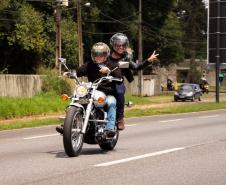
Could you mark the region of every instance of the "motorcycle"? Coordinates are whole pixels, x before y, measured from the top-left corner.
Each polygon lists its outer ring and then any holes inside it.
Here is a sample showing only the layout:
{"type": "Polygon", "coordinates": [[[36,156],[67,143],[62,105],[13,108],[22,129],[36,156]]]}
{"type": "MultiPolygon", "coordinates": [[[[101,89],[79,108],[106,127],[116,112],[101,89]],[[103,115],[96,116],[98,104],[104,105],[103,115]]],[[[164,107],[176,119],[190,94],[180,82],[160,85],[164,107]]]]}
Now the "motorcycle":
{"type": "MultiPolygon", "coordinates": [[[[66,100],[70,98],[72,100],[66,109],[66,115],[64,121],[63,143],[66,154],[70,157],[74,157],[79,155],[82,149],[84,142],[88,144],[98,144],[101,149],[109,151],[114,149],[117,143],[119,137],[119,133],[120,132],[116,131],[115,136],[111,138],[107,137],[105,130],[107,122],[107,114],[104,109],[106,97],[105,93],[98,90],[97,89],[100,84],[105,81],[111,81],[122,82],[122,79],[118,79],[113,77],[108,74],[104,77],[98,79],[92,83],[80,82],[77,77],[76,72],[70,72],[70,78],[74,79],[76,86],[73,95],[69,97],[66,95],[62,95],[62,99],[66,100]]],[[[60,61],[68,71],[70,71],[66,64],[66,59],[60,57],[60,61]]],[[[111,71],[116,69],[116,68],[111,71]]]]}
{"type": "Polygon", "coordinates": [[[204,84],[200,84],[200,88],[202,89],[203,93],[207,93],[208,95],[209,91],[209,87],[208,83],[204,84]]]}

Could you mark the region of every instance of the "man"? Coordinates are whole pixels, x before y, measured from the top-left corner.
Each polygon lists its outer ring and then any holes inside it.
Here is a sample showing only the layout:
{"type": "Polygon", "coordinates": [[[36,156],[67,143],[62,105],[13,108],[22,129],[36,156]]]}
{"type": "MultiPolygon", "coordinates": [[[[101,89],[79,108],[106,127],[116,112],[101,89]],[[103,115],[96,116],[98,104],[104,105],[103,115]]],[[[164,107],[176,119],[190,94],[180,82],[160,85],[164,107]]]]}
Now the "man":
{"type": "MultiPolygon", "coordinates": [[[[148,59],[143,62],[139,64],[138,64],[133,61],[132,52],[129,47],[129,42],[128,38],[125,34],[121,33],[117,33],[112,36],[110,40],[110,44],[113,50],[109,58],[109,60],[113,62],[113,63],[117,63],[120,61],[125,61],[129,62],[129,68],[127,68],[121,69],[122,73],[130,84],[134,79],[133,74],[131,70],[141,70],[150,65],[157,59],[158,54],[155,54],[155,50],[152,54],[148,59]]],[[[125,87],[123,83],[121,84],[116,85],[116,89],[117,109],[117,122],[118,130],[122,130],[125,128],[124,121],[124,106],[125,100],[124,96],[125,92],[125,87]]],[[[109,70],[106,69],[106,71],[102,70],[102,72],[107,73],[109,70]]]]}
{"type": "MultiPolygon", "coordinates": [[[[102,73],[102,69],[103,70],[109,69],[110,71],[113,70],[111,74],[113,76],[120,79],[122,78],[121,72],[118,68],[117,69],[118,65],[117,63],[113,63],[107,60],[110,54],[110,50],[108,46],[104,43],[103,42],[99,42],[95,44],[94,44],[92,48],[91,53],[92,62],[89,62],[81,66],[77,69],[77,75],[78,77],[87,76],[88,80],[88,81],[93,82],[98,79],[104,76],[106,74],[102,73]]],[[[97,89],[103,92],[107,95],[106,101],[107,115],[107,120],[108,120],[106,128],[107,130],[107,136],[112,137],[115,135],[116,109],[115,89],[115,87],[116,83],[114,82],[106,82],[101,84],[97,89]]],[[[58,126],[57,128],[56,126],[57,133],[58,132],[62,134],[63,132],[63,128],[62,126],[58,126]]],[[[71,75],[69,74],[71,73],[67,72],[63,74],[66,76],[71,75]]]]}

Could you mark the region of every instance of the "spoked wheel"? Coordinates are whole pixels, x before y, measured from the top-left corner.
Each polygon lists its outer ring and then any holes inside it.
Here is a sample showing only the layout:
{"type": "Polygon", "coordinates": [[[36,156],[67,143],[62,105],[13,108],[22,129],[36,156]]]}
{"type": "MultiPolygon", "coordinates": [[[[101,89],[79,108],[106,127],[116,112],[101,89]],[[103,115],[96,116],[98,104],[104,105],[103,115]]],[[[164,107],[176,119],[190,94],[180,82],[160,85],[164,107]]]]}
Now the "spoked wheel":
{"type": "Polygon", "coordinates": [[[119,131],[116,131],[116,133],[114,137],[113,136],[112,140],[110,140],[105,143],[99,144],[100,148],[103,150],[108,151],[113,150],[117,143],[119,135],[119,131]]]}
{"type": "Polygon", "coordinates": [[[63,139],[64,147],[66,154],[70,157],[74,157],[79,155],[81,151],[83,144],[83,134],[81,134],[81,130],[83,125],[83,121],[82,110],[76,107],[72,107],[74,106],[70,107],[67,113],[64,123],[64,128],[63,139]]]}

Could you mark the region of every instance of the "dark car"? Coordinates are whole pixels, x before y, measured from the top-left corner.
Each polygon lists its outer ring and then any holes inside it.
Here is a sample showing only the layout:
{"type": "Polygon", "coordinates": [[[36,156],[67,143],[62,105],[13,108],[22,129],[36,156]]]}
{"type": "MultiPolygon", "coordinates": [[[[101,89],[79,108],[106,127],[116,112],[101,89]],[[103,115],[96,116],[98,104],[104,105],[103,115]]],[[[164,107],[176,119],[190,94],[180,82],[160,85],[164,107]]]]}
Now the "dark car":
{"type": "Polygon", "coordinates": [[[201,87],[197,84],[193,84],[185,83],[186,84],[181,84],[179,88],[174,94],[174,101],[182,100],[183,101],[188,100],[195,101],[196,99],[200,101],[201,101],[202,91],[200,88],[201,87]]]}

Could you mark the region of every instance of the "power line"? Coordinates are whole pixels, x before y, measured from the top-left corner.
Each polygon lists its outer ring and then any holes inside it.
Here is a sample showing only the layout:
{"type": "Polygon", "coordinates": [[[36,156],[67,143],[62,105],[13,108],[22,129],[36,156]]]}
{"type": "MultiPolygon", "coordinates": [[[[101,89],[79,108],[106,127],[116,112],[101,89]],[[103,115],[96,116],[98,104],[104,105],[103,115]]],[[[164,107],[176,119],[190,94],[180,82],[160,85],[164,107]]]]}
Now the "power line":
{"type": "Polygon", "coordinates": [[[18,20],[14,19],[4,19],[0,18],[0,21],[15,21],[16,22],[18,20]]]}
{"type": "MultiPolygon", "coordinates": [[[[50,2],[55,3],[57,1],[55,0],[25,0],[28,2],[48,2],[46,3],[50,2]]],[[[62,0],[62,2],[63,2],[63,1],[62,0]]]]}
{"type": "Polygon", "coordinates": [[[83,31],[83,33],[85,33],[95,35],[99,35],[110,34],[114,34],[118,32],[122,32],[120,33],[126,32],[131,30],[119,30],[121,31],[113,32],[93,32],[83,31]]]}

